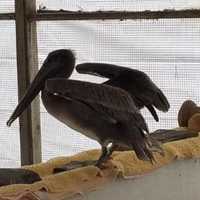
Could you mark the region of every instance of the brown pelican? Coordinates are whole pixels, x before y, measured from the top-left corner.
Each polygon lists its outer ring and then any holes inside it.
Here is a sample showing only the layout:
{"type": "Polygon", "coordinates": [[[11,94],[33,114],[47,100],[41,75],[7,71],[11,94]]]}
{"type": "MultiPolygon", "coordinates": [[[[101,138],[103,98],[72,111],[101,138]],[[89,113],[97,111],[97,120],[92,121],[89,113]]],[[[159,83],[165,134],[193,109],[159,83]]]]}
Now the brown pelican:
{"type": "Polygon", "coordinates": [[[101,156],[95,165],[100,166],[103,161],[107,160],[112,152],[112,145],[117,145],[118,144],[130,147],[134,150],[139,159],[153,161],[154,159],[153,155],[149,147],[151,144],[151,137],[147,134],[149,133],[147,125],[139,111],[136,107],[130,95],[125,90],[107,85],[98,84],[68,79],[72,73],[75,65],[75,56],[71,50],[60,49],[49,53],[42,66],[32,83],[14,111],[7,123],[8,126],[24,111],[39,92],[42,91],[41,98],[46,110],[57,119],[73,129],[74,129],[88,137],[97,141],[98,141],[101,146],[102,150],[101,156]],[[113,144],[108,147],[109,143],[113,144]]]}
{"type": "Polygon", "coordinates": [[[102,84],[104,84],[121,88],[127,91],[131,96],[137,108],[140,109],[145,106],[150,112],[156,121],[159,121],[159,119],[155,109],[156,108],[161,111],[167,112],[170,106],[167,99],[163,93],[144,72],[137,70],[110,64],[100,63],[83,63],[76,66],[76,69],[79,73],[90,74],[107,78],[110,79],[102,84]]]}

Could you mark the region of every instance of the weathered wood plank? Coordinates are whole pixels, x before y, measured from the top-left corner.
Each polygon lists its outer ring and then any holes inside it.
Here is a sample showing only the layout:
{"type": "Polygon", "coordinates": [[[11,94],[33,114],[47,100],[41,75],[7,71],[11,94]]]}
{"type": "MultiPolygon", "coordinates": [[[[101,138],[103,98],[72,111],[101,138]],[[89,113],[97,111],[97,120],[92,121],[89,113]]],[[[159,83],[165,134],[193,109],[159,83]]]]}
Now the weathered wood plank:
{"type": "MultiPolygon", "coordinates": [[[[163,144],[180,140],[189,139],[189,138],[198,137],[199,135],[200,134],[196,131],[191,130],[187,129],[180,128],[178,129],[159,129],[151,133],[150,134],[152,138],[153,139],[157,141],[162,144],[163,144]]],[[[117,151],[121,151],[132,150],[132,148],[125,147],[119,146],[115,146],[115,150],[117,151]]]]}
{"type": "Polygon", "coordinates": [[[172,130],[168,129],[159,129],[161,130],[154,131],[151,135],[154,139],[162,143],[167,143],[171,142],[185,139],[194,137],[198,137],[199,135],[197,131],[180,129],[175,130],[171,129],[172,130]]]}
{"type": "Polygon", "coordinates": [[[31,184],[37,181],[39,181],[41,180],[40,176],[36,173],[30,170],[17,168],[1,168],[0,171],[0,186],[2,186],[14,184],[31,184]]]}
{"type": "MultiPolygon", "coordinates": [[[[170,10],[152,11],[148,10],[144,11],[95,11],[92,12],[88,11],[79,11],[57,10],[38,10],[38,12],[28,16],[29,20],[32,21],[39,21],[60,20],[126,20],[130,19],[134,20],[149,19],[153,20],[154,19],[164,19],[185,18],[200,18],[200,9],[186,9],[184,10],[170,10]]],[[[0,13],[0,20],[11,20],[15,19],[15,13],[0,13]]]]}
{"type": "MultiPolygon", "coordinates": [[[[30,22],[27,20],[27,16],[32,15],[36,12],[36,8],[35,1],[31,0],[15,0],[16,18],[16,34],[17,56],[17,62],[18,84],[18,89],[19,99],[21,99],[29,85],[33,77],[36,73],[38,69],[37,48],[37,41],[36,22],[30,22]]],[[[41,142],[40,123],[40,119],[39,98],[36,98],[32,104],[20,117],[19,122],[20,120],[20,130],[21,160],[21,164],[24,165],[28,164],[37,163],[41,161],[41,142]]]]}
{"type": "Polygon", "coordinates": [[[38,20],[36,21],[43,20],[74,20],[125,20],[129,19],[134,20],[149,19],[147,20],[160,19],[164,19],[185,18],[200,18],[200,9],[187,9],[183,10],[169,10],[153,11],[149,10],[141,11],[92,11],[94,12],[86,11],[80,11],[58,10],[39,10],[35,15],[29,16],[29,20],[38,20]]]}

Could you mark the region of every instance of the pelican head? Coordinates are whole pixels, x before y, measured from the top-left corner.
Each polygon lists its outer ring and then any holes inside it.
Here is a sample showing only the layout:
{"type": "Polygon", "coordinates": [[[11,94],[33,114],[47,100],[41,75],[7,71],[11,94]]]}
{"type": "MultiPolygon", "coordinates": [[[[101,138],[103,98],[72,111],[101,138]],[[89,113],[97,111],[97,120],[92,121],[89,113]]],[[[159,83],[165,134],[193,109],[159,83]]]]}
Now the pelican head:
{"type": "Polygon", "coordinates": [[[43,90],[45,86],[45,81],[48,79],[57,77],[62,78],[69,78],[73,71],[75,64],[75,57],[72,51],[67,49],[58,49],[60,50],[56,50],[49,53],[42,66],[34,79],[17,106],[8,121],[7,120],[7,125],[10,126],[15,119],[21,115],[21,114],[28,106],[41,90],[43,90]]]}

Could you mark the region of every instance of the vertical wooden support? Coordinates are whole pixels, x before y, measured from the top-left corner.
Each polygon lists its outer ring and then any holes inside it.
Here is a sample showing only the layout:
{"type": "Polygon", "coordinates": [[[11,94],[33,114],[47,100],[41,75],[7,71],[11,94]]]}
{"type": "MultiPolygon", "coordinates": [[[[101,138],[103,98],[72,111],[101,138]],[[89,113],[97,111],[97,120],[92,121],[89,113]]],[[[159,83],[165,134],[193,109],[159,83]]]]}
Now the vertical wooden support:
{"type": "MultiPolygon", "coordinates": [[[[36,4],[35,0],[15,0],[16,24],[16,35],[17,57],[17,62],[18,84],[18,93],[19,99],[21,99],[30,83],[32,79],[35,75],[38,69],[38,60],[37,43],[37,39],[36,22],[32,22],[28,21],[28,16],[35,14],[36,10],[36,4]]],[[[31,106],[25,111],[23,113],[19,119],[20,125],[20,135],[21,157],[21,164],[24,165],[41,162],[41,144],[40,121],[40,109],[39,98],[36,98],[33,102],[31,106]]]]}

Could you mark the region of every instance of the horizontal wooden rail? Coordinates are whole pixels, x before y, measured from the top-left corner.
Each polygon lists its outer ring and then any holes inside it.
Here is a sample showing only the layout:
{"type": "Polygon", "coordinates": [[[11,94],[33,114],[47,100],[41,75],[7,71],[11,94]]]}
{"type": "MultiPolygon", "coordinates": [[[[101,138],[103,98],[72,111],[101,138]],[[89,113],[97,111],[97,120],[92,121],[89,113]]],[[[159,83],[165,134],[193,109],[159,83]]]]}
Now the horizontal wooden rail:
{"type": "MultiPolygon", "coordinates": [[[[132,19],[130,20],[147,19],[161,19],[192,18],[200,18],[200,9],[187,9],[183,10],[172,10],[152,11],[148,10],[144,11],[95,11],[91,12],[85,11],[79,11],[57,10],[38,10],[36,14],[33,16],[28,16],[29,20],[32,21],[44,21],[65,20],[125,20],[132,19]]],[[[14,20],[15,18],[15,13],[0,13],[0,20],[14,20]]]]}
{"type": "Polygon", "coordinates": [[[15,20],[15,13],[0,13],[0,20],[15,20]]]}
{"type": "Polygon", "coordinates": [[[150,10],[142,11],[100,11],[90,12],[80,11],[76,11],[58,10],[60,11],[52,10],[38,10],[37,14],[34,16],[32,16],[28,19],[37,21],[46,20],[125,20],[130,19],[134,20],[141,19],[161,19],[182,18],[200,18],[200,9],[190,9],[186,10],[174,10],[152,11],[148,11],[150,10]]]}

